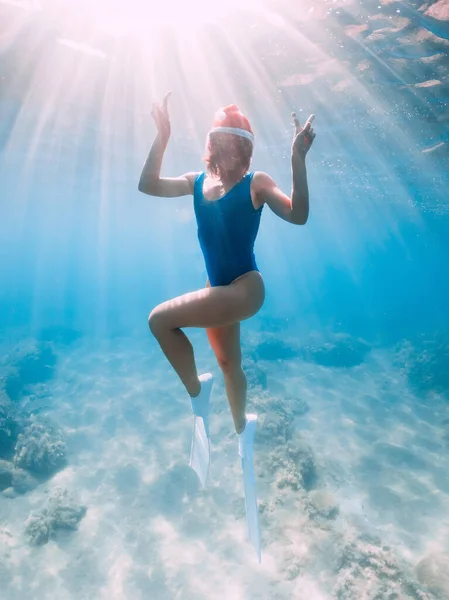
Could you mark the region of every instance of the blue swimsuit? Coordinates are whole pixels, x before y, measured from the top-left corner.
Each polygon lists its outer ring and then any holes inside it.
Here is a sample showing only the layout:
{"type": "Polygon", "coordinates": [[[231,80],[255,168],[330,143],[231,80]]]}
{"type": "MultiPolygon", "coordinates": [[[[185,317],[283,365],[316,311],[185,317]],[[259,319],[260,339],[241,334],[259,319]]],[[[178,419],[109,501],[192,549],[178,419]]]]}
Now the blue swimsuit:
{"type": "Polygon", "coordinates": [[[263,206],[255,210],[252,202],[250,190],[251,182],[254,172],[246,174],[234,187],[222,197],[215,201],[209,201],[204,198],[203,191],[203,185],[206,173],[202,173],[196,178],[194,186],[194,207],[198,228],[198,237],[205,261],[207,272],[211,286],[220,286],[229,284],[238,277],[252,270],[257,270],[253,248],[258,231],[263,206]]]}

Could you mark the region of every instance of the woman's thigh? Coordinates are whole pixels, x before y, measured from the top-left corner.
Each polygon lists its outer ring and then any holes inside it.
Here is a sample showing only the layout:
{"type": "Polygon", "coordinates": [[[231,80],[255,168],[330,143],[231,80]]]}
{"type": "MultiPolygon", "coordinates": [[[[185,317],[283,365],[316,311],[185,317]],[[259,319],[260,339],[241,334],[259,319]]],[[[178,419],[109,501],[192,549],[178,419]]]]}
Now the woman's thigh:
{"type": "Polygon", "coordinates": [[[227,286],[207,287],[203,289],[183,295],[158,305],[150,314],[149,323],[152,330],[160,327],[173,329],[187,327],[213,328],[226,326],[239,322],[252,316],[260,309],[263,303],[265,294],[263,281],[261,275],[254,271],[249,273],[227,286]]]}

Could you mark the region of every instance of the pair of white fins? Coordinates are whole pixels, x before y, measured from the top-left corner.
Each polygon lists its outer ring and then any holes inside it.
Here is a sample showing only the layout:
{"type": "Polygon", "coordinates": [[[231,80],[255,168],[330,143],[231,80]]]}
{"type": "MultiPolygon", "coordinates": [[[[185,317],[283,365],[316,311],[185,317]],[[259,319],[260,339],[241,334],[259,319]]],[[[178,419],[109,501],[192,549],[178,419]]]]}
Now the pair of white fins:
{"type": "MultiPolygon", "coordinates": [[[[208,476],[210,464],[209,402],[213,383],[213,376],[209,373],[200,376],[201,390],[199,396],[191,399],[194,418],[193,432],[190,459],[190,466],[197,474],[203,487],[205,487],[208,476]]],[[[238,437],[239,454],[241,458],[244,483],[245,502],[248,537],[256,551],[259,563],[261,562],[261,545],[259,519],[253,462],[253,445],[257,422],[257,415],[247,413],[245,430],[238,437]]]]}

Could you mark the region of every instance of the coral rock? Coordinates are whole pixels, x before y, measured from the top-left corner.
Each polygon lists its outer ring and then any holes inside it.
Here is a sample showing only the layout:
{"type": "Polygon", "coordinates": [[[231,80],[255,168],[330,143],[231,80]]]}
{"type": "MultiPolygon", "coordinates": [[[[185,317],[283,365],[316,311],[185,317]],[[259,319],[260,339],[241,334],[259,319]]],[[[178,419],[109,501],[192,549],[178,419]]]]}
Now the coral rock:
{"type": "Polygon", "coordinates": [[[30,544],[35,546],[46,544],[56,534],[58,530],[76,530],[79,524],[86,512],[86,507],[76,503],[67,490],[57,487],[48,500],[48,506],[39,513],[30,515],[25,524],[25,533],[30,544]]]}
{"type": "Polygon", "coordinates": [[[416,567],[416,574],[420,583],[425,586],[434,594],[442,597],[443,598],[449,598],[449,555],[437,553],[434,553],[427,556],[420,561],[416,567]]]}
{"type": "Polygon", "coordinates": [[[16,466],[23,468],[38,476],[50,476],[65,466],[66,462],[66,445],[61,434],[56,428],[49,424],[33,420],[19,436],[17,441],[14,462],[16,466]]]}

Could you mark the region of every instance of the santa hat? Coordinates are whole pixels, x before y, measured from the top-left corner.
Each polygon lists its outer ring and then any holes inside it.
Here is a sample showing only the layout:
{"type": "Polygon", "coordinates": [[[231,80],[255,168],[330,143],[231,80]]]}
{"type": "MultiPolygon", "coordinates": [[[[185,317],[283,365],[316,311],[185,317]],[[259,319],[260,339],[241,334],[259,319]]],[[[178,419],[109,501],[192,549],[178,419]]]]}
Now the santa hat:
{"type": "Polygon", "coordinates": [[[213,128],[210,130],[209,134],[218,133],[228,133],[240,136],[250,140],[252,142],[254,142],[254,136],[249,122],[245,115],[243,115],[235,104],[227,106],[219,110],[215,115],[213,128]]]}

